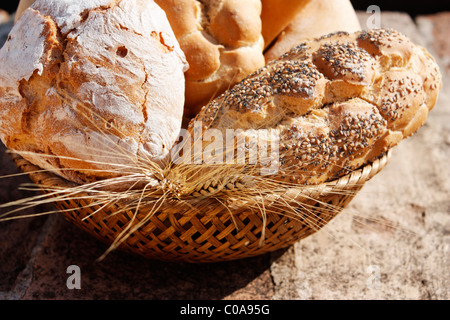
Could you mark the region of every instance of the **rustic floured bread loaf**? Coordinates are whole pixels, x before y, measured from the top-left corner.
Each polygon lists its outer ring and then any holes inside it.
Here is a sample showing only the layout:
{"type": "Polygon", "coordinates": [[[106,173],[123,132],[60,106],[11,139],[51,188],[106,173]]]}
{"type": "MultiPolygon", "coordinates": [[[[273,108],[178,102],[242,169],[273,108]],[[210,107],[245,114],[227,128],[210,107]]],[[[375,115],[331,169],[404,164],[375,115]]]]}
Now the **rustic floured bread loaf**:
{"type": "Polygon", "coordinates": [[[343,31],[351,33],[362,30],[355,11],[350,0],[309,0],[301,8],[291,20],[288,26],[279,33],[276,40],[272,45],[265,53],[266,62],[277,58],[292,48],[304,41],[313,39],[320,36],[335,32],[343,31]]]}
{"type": "Polygon", "coordinates": [[[189,0],[155,0],[166,13],[179,43],[185,54],[190,67],[186,73],[186,90],[185,113],[188,118],[195,115],[201,107],[252,72],[263,66],[265,62],[263,54],[264,41],[261,32],[261,0],[207,0],[203,1],[189,0]]]}
{"type": "Polygon", "coordinates": [[[202,151],[201,157],[213,155],[216,162],[233,163],[224,158],[235,152],[235,164],[245,163],[248,170],[277,166],[268,178],[286,183],[305,184],[316,184],[338,178],[381,156],[388,150],[413,133],[425,122],[429,110],[434,107],[441,84],[441,77],[437,65],[432,57],[424,48],[414,45],[403,35],[393,30],[377,29],[350,34],[343,32],[327,35],[315,40],[304,42],[265,66],[207,105],[189,124],[188,131],[195,149],[202,151]],[[225,137],[234,134],[234,151],[219,143],[214,146],[212,137],[225,137]],[[246,159],[241,163],[236,156],[239,150],[245,151],[246,159]],[[251,167],[250,154],[258,154],[259,160],[251,167]]]}
{"type": "Polygon", "coordinates": [[[114,175],[117,171],[126,172],[132,171],[137,162],[150,160],[156,164],[164,160],[178,137],[181,126],[184,102],[184,73],[188,66],[163,10],[151,0],[105,0],[59,1],[37,0],[31,7],[25,10],[11,31],[8,39],[0,52],[0,138],[8,148],[19,151],[26,159],[42,168],[51,170],[74,182],[84,182],[114,175]]]}

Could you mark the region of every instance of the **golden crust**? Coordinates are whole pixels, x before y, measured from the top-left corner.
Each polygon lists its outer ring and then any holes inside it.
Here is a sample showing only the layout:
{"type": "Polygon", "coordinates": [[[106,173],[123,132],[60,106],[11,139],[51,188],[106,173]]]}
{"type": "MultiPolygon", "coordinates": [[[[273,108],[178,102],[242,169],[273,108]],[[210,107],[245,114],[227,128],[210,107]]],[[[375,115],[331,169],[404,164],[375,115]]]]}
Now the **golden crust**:
{"type": "MultiPolygon", "coordinates": [[[[202,133],[212,128],[224,132],[228,129],[242,130],[241,135],[247,139],[272,130],[277,134],[279,146],[279,160],[278,170],[269,178],[287,182],[303,184],[316,184],[338,178],[381,156],[388,150],[413,133],[425,122],[428,111],[432,109],[436,100],[437,92],[441,86],[441,78],[436,62],[424,49],[411,43],[405,36],[393,30],[369,30],[350,34],[343,32],[328,35],[299,45],[251,75],[206,106],[190,123],[188,129],[192,136],[195,123],[203,124],[202,133]],[[379,50],[366,50],[368,41],[379,50]]],[[[246,151],[259,140],[245,146],[246,151]]]]}
{"type": "Polygon", "coordinates": [[[209,0],[205,1],[187,0],[155,0],[166,13],[171,25],[190,66],[185,75],[186,79],[185,117],[191,117],[198,113],[201,107],[245,77],[265,64],[263,53],[264,40],[261,34],[261,0],[209,0]]]}
{"type": "MultiPolygon", "coordinates": [[[[297,45],[306,40],[311,40],[331,33],[343,31],[351,33],[361,30],[360,24],[352,5],[349,0],[311,0],[307,1],[298,1],[299,5],[299,10],[295,12],[295,16],[291,18],[288,25],[277,33],[277,37],[273,44],[266,50],[265,55],[266,61],[272,60],[277,58],[297,45]]],[[[278,2],[275,0],[270,0],[273,2],[278,2]]],[[[270,13],[268,13],[269,18],[270,20],[270,13]]]]}
{"type": "MultiPolygon", "coordinates": [[[[191,0],[154,0],[164,10],[181,48],[185,54],[189,67],[185,75],[186,89],[184,118],[193,117],[200,109],[205,104],[265,64],[263,53],[264,45],[264,39],[262,35],[261,14],[261,0],[207,0],[203,1],[191,0]]],[[[17,19],[24,10],[32,4],[35,0],[21,0],[17,13],[17,19]]]]}
{"type": "Polygon", "coordinates": [[[286,27],[294,20],[295,16],[305,8],[304,7],[315,0],[261,0],[262,6],[261,18],[262,22],[262,33],[265,44],[264,48],[266,49],[286,27]]]}

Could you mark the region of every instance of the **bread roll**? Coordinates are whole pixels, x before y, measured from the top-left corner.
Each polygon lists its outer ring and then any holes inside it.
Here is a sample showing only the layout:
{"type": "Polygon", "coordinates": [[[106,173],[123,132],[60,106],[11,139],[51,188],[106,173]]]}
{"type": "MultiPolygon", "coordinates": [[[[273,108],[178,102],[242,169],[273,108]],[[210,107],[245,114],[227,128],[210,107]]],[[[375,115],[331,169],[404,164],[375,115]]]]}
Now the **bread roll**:
{"type": "Polygon", "coordinates": [[[295,16],[292,21],[284,30],[280,32],[274,44],[269,48],[265,54],[266,61],[272,60],[277,58],[295,46],[306,40],[311,40],[317,37],[335,32],[342,31],[351,33],[361,30],[359,21],[350,0],[309,0],[305,5],[295,16]]]}
{"type": "Polygon", "coordinates": [[[261,18],[262,22],[262,33],[265,44],[264,48],[266,49],[272,42],[292,21],[297,14],[303,10],[305,6],[314,0],[261,0],[262,6],[261,18]]]}
{"type": "Polygon", "coordinates": [[[103,0],[63,1],[37,0],[24,12],[10,32],[9,38],[0,53],[0,138],[7,147],[18,151],[25,158],[44,169],[48,169],[74,182],[81,183],[116,175],[118,171],[127,172],[133,171],[138,161],[151,161],[158,163],[164,161],[178,136],[181,125],[184,102],[184,73],[188,66],[163,10],[151,0],[103,0]]]}
{"type": "MultiPolygon", "coordinates": [[[[237,132],[235,141],[236,155],[239,148],[246,153],[246,171],[277,165],[276,169],[268,178],[286,183],[305,184],[317,184],[338,178],[378,158],[405,138],[411,135],[425,122],[428,112],[434,107],[441,84],[441,77],[436,62],[424,48],[414,45],[403,35],[393,30],[380,29],[353,33],[340,32],[302,43],[257,71],[207,105],[189,124],[188,132],[196,149],[202,151],[202,156],[213,154],[223,163],[230,150],[221,143],[207,152],[213,141],[206,132],[218,132],[224,137],[233,129],[237,132]],[[264,157],[264,142],[272,142],[265,165],[260,161],[251,166],[249,157],[252,152],[264,157]]],[[[236,157],[234,164],[240,165],[236,157]]]]}
{"type": "Polygon", "coordinates": [[[155,0],[166,13],[177,38],[190,66],[185,75],[186,79],[186,103],[185,113],[188,118],[195,115],[201,107],[252,72],[263,66],[265,62],[263,54],[264,41],[261,32],[261,0],[207,0],[203,1],[189,0],[155,0]]]}

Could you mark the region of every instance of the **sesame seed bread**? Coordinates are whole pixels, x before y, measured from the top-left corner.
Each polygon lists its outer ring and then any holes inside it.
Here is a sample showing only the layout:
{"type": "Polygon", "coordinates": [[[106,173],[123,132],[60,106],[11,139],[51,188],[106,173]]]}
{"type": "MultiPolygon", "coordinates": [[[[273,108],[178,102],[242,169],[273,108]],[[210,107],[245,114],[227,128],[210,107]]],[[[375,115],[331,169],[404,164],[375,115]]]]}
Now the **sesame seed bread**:
{"type": "Polygon", "coordinates": [[[185,54],[190,67],[185,74],[186,82],[185,116],[189,118],[196,114],[202,106],[265,64],[263,53],[264,40],[261,34],[261,0],[206,0],[202,1],[190,0],[155,0],[166,13],[179,43],[185,54]]]}
{"type": "Polygon", "coordinates": [[[8,148],[19,151],[26,159],[44,169],[50,170],[72,181],[80,183],[114,175],[118,169],[123,172],[132,170],[138,160],[147,159],[159,163],[163,162],[178,137],[181,126],[184,103],[184,73],[188,66],[163,10],[151,0],[104,0],[60,1],[36,0],[21,16],[11,31],[8,40],[0,51],[0,138],[8,148]]]}
{"type": "Polygon", "coordinates": [[[326,34],[342,31],[351,33],[362,30],[358,18],[350,0],[311,0],[298,2],[307,2],[300,9],[293,18],[290,19],[290,23],[284,29],[280,31],[276,40],[265,52],[265,57],[266,61],[272,60],[277,58],[295,46],[306,40],[311,40],[326,34]]]}
{"type": "MultiPolygon", "coordinates": [[[[277,139],[279,155],[272,157],[271,162],[279,161],[277,170],[269,178],[288,183],[305,184],[316,184],[338,178],[381,156],[405,138],[411,135],[425,122],[428,112],[434,107],[441,84],[441,78],[437,64],[425,49],[412,43],[403,35],[393,30],[378,29],[352,33],[340,32],[302,43],[257,71],[207,105],[189,124],[188,131],[194,138],[193,143],[199,143],[194,134],[203,133],[203,151],[211,145],[211,139],[204,139],[205,133],[212,128],[226,136],[226,130],[234,129],[238,131],[237,139],[247,143],[239,146],[249,153],[262,139],[256,139],[271,130],[272,142],[277,139]],[[203,126],[195,128],[199,122],[203,126]]],[[[263,163],[257,163],[255,167],[264,167],[263,163]]]]}

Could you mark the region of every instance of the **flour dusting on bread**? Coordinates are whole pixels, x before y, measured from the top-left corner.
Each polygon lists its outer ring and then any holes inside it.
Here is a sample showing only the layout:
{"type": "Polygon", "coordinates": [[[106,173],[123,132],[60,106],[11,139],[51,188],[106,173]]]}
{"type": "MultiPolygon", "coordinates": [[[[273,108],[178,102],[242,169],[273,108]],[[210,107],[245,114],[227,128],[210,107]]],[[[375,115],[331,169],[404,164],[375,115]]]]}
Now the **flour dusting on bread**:
{"type": "Polygon", "coordinates": [[[188,67],[184,54],[178,44],[164,11],[154,1],[140,0],[129,0],[57,1],[39,0],[26,10],[13,28],[5,45],[0,51],[0,60],[3,66],[0,71],[0,137],[8,148],[23,152],[24,157],[75,182],[89,181],[117,174],[120,169],[131,171],[139,161],[163,162],[178,137],[182,119],[184,103],[184,73],[188,67]]]}

